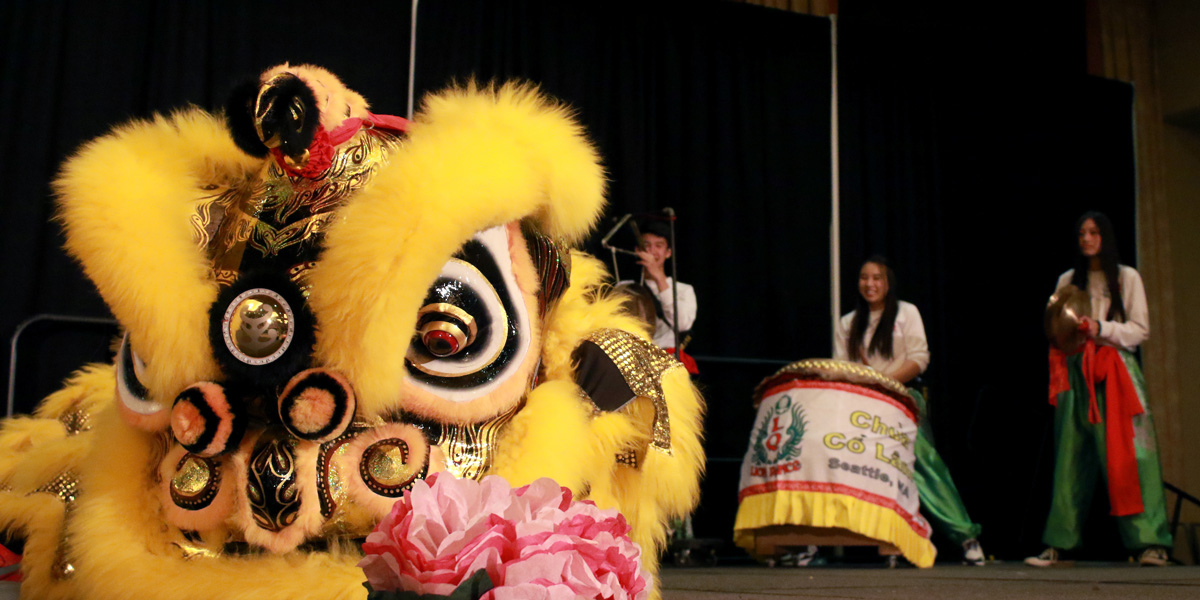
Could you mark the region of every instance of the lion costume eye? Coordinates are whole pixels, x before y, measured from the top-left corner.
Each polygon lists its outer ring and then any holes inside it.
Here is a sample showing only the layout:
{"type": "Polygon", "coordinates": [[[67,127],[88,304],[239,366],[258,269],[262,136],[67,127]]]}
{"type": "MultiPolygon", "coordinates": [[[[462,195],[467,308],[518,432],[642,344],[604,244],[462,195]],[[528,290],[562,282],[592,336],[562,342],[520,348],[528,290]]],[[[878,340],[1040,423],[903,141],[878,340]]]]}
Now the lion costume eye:
{"type": "Polygon", "coordinates": [[[418,313],[418,335],[427,352],[438,358],[444,358],[455,355],[471,346],[478,337],[478,329],[474,317],[453,304],[445,303],[433,303],[425,306],[418,313]]]}
{"type": "Polygon", "coordinates": [[[142,382],[145,378],[145,364],[132,348],[129,335],[125,333],[115,362],[117,397],[119,401],[119,409],[126,422],[136,427],[147,430],[156,430],[165,425],[169,413],[162,405],[151,398],[149,391],[142,382]]]}
{"type": "Polygon", "coordinates": [[[407,353],[408,369],[417,385],[454,402],[466,402],[487,393],[508,375],[508,371],[521,363],[529,347],[529,317],[514,276],[509,250],[508,231],[502,225],[479,233],[446,263],[426,297],[424,306],[418,313],[417,331],[407,353]]]}

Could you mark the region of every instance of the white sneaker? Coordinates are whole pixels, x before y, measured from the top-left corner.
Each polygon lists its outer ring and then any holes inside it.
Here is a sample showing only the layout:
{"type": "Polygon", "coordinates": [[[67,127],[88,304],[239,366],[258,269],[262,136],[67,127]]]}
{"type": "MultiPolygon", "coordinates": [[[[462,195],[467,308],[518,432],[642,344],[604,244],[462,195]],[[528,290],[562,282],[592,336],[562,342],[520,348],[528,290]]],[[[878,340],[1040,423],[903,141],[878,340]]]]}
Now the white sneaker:
{"type": "Polygon", "coordinates": [[[1028,565],[1036,567],[1052,567],[1058,565],[1060,561],[1059,551],[1056,548],[1048,547],[1040,554],[1036,556],[1026,558],[1024,562],[1028,565]]]}
{"type": "Polygon", "coordinates": [[[1166,566],[1168,559],[1166,548],[1159,546],[1152,546],[1146,548],[1141,554],[1139,558],[1139,564],[1143,566],[1166,566]]]}
{"type": "Polygon", "coordinates": [[[808,545],[806,549],[796,555],[795,565],[798,567],[809,566],[817,555],[818,547],[815,545],[808,545]]]}
{"type": "Polygon", "coordinates": [[[967,565],[976,566],[984,566],[986,563],[986,558],[983,552],[980,544],[977,539],[973,538],[963,541],[963,563],[967,565]]]}

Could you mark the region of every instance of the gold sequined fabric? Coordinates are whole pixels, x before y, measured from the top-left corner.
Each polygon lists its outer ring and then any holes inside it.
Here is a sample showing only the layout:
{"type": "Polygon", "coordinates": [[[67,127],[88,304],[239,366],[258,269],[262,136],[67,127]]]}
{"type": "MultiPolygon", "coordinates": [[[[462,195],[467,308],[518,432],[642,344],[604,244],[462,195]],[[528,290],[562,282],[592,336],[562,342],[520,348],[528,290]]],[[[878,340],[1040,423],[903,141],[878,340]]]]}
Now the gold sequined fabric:
{"type": "Polygon", "coordinates": [[[639,468],[639,460],[637,450],[631,449],[624,452],[618,453],[616,456],[616,462],[618,465],[634,469],[639,468]]]}
{"type": "Polygon", "coordinates": [[[65,471],[57,476],[49,482],[35,489],[32,493],[49,493],[55,495],[64,503],[70,504],[74,501],[78,486],[78,476],[74,473],[70,471],[65,471]]]}
{"type": "Polygon", "coordinates": [[[72,517],[75,505],[72,500],[65,504],[62,524],[60,529],[58,542],[55,553],[55,557],[51,567],[51,576],[57,580],[66,580],[72,578],[75,572],[75,567],[69,558],[70,552],[70,539],[68,535],[69,523],[72,517]]]}
{"type": "Polygon", "coordinates": [[[185,454],[176,465],[176,471],[170,482],[170,493],[176,505],[192,510],[196,510],[208,506],[216,496],[220,488],[220,464],[211,459],[190,454],[185,454]]]}
{"type": "Polygon", "coordinates": [[[863,364],[829,359],[806,359],[789,364],[765,379],[754,390],[754,402],[757,407],[767,389],[784,380],[790,379],[817,379],[850,383],[879,390],[907,404],[913,403],[905,385],[863,364]]]}
{"type": "Polygon", "coordinates": [[[667,455],[671,454],[670,420],[661,381],[664,374],[674,368],[683,368],[682,364],[669,354],[651,343],[631,333],[615,329],[600,329],[591,333],[585,340],[596,344],[618,368],[631,390],[637,395],[649,398],[653,403],[655,414],[650,446],[667,455]]]}
{"type": "Polygon", "coordinates": [[[58,419],[63,425],[69,435],[75,435],[91,429],[91,416],[89,411],[82,407],[75,405],[69,410],[62,413],[58,419]]]}
{"type": "Polygon", "coordinates": [[[59,540],[56,548],[54,562],[51,566],[51,576],[58,580],[64,580],[73,576],[75,569],[68,557],[70,550],[70,541],[67,533],[78,489],[78,476],[74,472],[64,471],[49,482],[33,490],[30,494],[43,493],[49,493],[59,498],[64,504],[63,522],[60,529],[59,540]]]}
{"type": "MultiPolygon", "coordinates": [[[[410,452],[407,443],[401,439],[389,438],[375,443],[365,450],[360,465],[360,472],[364,483],[375,493],[387,497],[399,498],[418,474],[409,462],[410,452]]],[[[427,464],[422,466],[421,476],[427,473],[427,464]]]]}
{"type": "Polygon", "coordinates": [[[323,444],[317,457],[318,495],[322,515],[327,519],[333,516],[337,507],[345,502],[347,494],[345,475],[336,468],[336,458],[346,454],[346,444],[354,438],[363,428],[355,427],[340,436],[323,444]]]}

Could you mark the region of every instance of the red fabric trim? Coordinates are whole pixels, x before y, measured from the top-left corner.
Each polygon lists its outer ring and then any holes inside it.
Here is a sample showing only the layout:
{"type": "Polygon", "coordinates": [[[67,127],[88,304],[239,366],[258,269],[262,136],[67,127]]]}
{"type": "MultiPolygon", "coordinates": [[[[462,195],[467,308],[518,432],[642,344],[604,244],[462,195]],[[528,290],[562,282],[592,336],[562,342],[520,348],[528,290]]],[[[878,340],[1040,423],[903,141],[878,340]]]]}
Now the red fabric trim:
{"type": "Polygon", "coordinates": [[[887,403],[901,410],[916,423],[917,419],[916,411],[910,406],[876,390],[850,383],[811,379],[797,379],[773,386],[762,395],[764,399],[777,393],[791,389],[800,388],[827,389],[846,392],[869,397],[873,399],[887,403]]]}
{"type": "Polygon", "coordinates": [[[355,117],[345,119],[338,127],[328,133],[330,143],[334,146],[340,145],[353,137],[365,123],[373,128],[384,129],[392,131],[407,132],[411,122],[401,117],[392,115],[377,115],[369,112],[367,119],[355,117]]]}
{"type": "Polygon", "coordinates": [[[409,120],[402,117],[391,115],[379,115],[368,112],[370,121],[374,124],[376,128],[382,128],[402,132],[407,132],[411,124],[409,120]]]}
{"type": "Polygon", "coordinates": [[[374,128],[403,132],[407,131],[410,123],[406,118],[390,115],[377,115],[369,113],[366,119],[355,117],[345,119],[336,129],[327,132],[319,126],[308,149],[310,158],[302,169],[293,169],[287,164],[281,151],[274,147],[271,152],[277,162],[288,174],[313,179],[320,177],[331,166],[334,148],[351,139],[362,128],[365,123],[374,128]]]}
{"type": "MultiPolygon", "coordinates": [[[[2,545],[0,545],[0,567],[7,567],[17,565],[21,562],[21,556],[14,553],[2,545]]],[[[7,581],[18,582],[22,581],[22,572],[18,570],[0,577],[0,581],[7,581]]]]}
{"type": "Polygon", "coordinates": [[[1050,345],[1049,352],[1049,403],[1053,406],[1057,406],[1057,398],[1059,394],[1068,391],[1070,388],[1069,377],[1066,362],[1066,355],[1056,347],[1050,345]]]}
{"type": "MultiPolygon", "coordinates": [[[[698,366],[693,357],[692,357],[684,351],[680,350],[678,360],[682,363],[689,374],[694,375],[699,374],[698,366]]],[[[665,348],[665,352],[674,355],[675,347],[665,348]]]]}
{"type": "MultiPolygon", "coordinates": [[[[868,492],[858,488],[842,484],[827,482],[799,481],[785,481],[768,482],[747,487],[739,492],[739,504],[748,496],[781,491],[811,491],[827,493],[834,493],[853,497],[891,510],[904,519],[913,530],[923,537],[929,538],[931,532],[928,523],[919,522],[893,499],[868,492]]],[[[912,490],[916,492],[916,484],[914,480],[912,490]]]]}
{"type": "Polygon", "coordinates": [[[1082,352],[1081,367],[1088,392],[1089,399],[1088,412],[1088,417],[1089,423],[1097,424],[1102,421],[1095,392],[1095,371],[1094,367],[1095,363],[1096,347],[1094,340],[1089,338],[1083,347],[1082,352]]]}

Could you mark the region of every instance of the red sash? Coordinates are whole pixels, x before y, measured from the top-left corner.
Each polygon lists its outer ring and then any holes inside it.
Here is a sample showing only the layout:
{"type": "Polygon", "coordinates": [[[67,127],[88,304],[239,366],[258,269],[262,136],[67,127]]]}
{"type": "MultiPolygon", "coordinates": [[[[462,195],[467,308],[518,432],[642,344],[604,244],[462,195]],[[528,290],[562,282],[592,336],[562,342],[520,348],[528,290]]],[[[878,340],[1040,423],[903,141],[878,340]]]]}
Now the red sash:
{"type": "MultiPolygon", "coordinates": [[[[1112,515],[1119,516],[1138,514],[1144,511],[1137,468],[1132,417],[1144,412],[1129,373],[1118,350],[1110,346],[1097,346],[1090,337],[1082,349],[1082,371],[1089,393],[1089,422],[1095,424],[1105,421],[1107,479],[1112,515]],[[1096,397],[1095,387],[1098,382],[1105,382],[1106,402],[1105,415],[1101,416],[1096,397]]],[[[1057,395],[1070,389],[1066,363],[1066,355],[1052,346],[1049,353],[1050,372],[1049,403],[1057,407],[1057,395]]]]}

